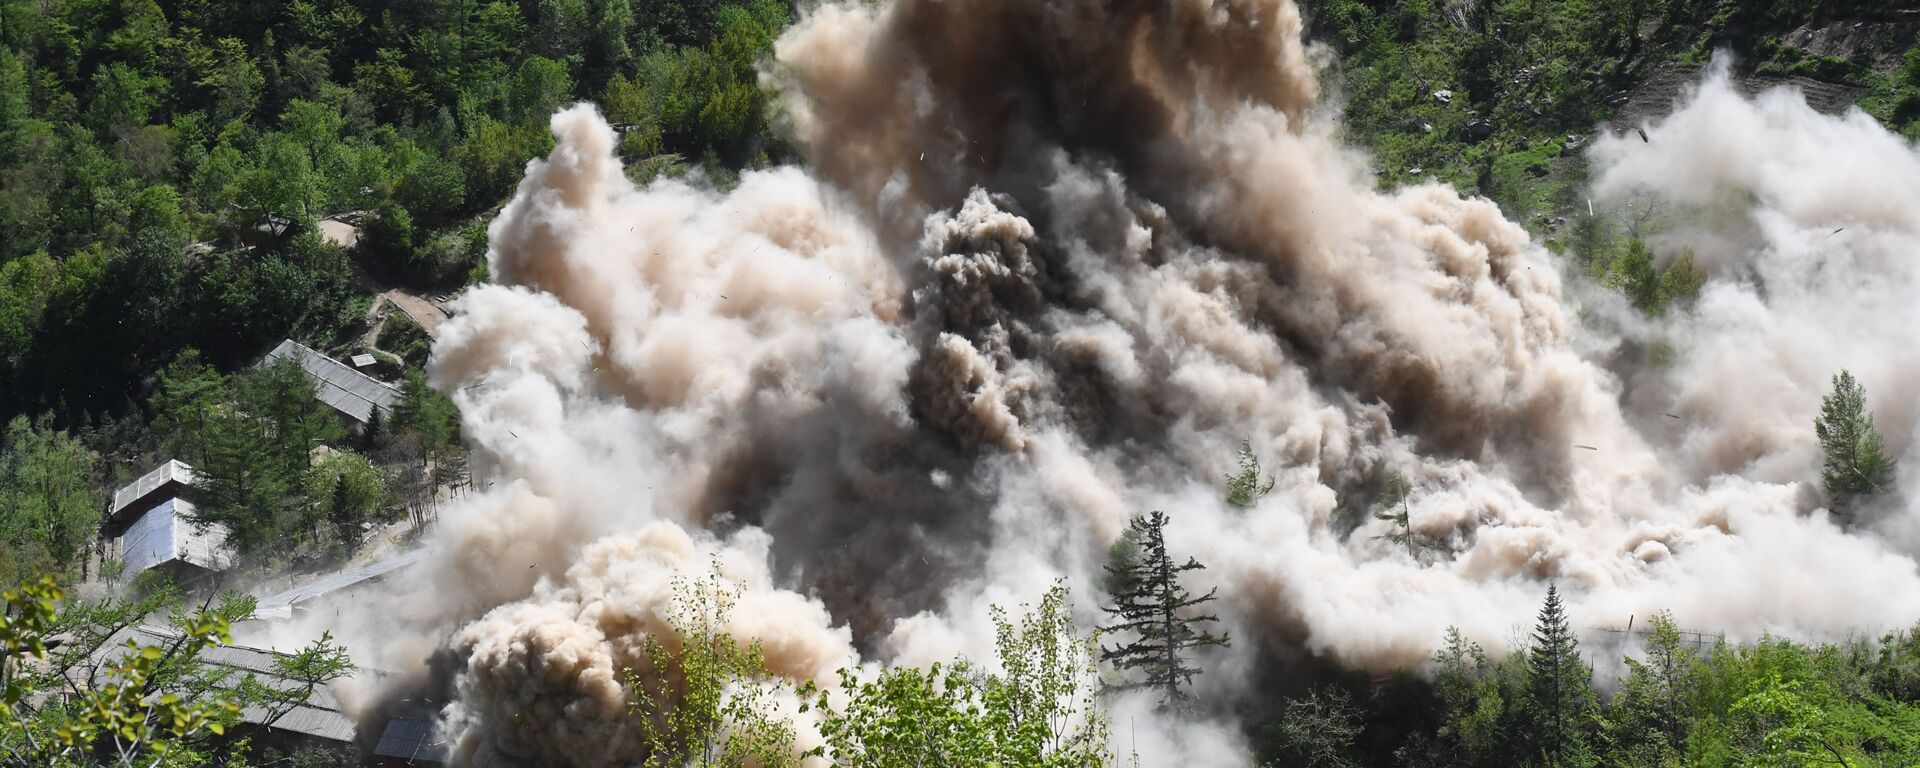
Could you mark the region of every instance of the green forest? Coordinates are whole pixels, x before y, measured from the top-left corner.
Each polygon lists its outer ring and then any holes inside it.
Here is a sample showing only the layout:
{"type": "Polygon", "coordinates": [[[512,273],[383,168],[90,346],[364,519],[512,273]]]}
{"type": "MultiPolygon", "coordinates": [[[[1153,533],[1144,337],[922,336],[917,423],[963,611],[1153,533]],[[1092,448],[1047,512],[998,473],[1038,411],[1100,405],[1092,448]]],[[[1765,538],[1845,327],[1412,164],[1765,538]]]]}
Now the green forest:
{"type": "MultiPolygon", "coordinates": [[[[487,229],[530,162],[552,149],[549,116],[576,101],[594,101],[620,135],[619,152],[631,178],[694,177],[727,188],[745,171],[804,159],[784,135],[760,73],[777,37],[797,16],[790,0],[269,0],[0,0],[0,532],[0,581],[11,588],[0,627],[0,766],[358,765],[349,753],[284,755],[230,737],[243,708],[282,712],[352,667],[330,640],[285,660],[278,689],[194,661],[252,613],[251,597],[123,574],[101,548],[103,510],[117,489],[171,458],[196,468],[195,522],[225,525],[243,573],[261,575],[352,560],[377,525],[419,530],[415,500],[471,480],[454,405],[426,382],[427,332],[399,311],[374,316],[383,291],[440,297],[486,280],[487,229]],[[260,362],[284,338],[339,359],[372,353],[401,398],[359,428],[344,427],[297,364],[260,362]],[[177,628],[178,642],[135,649],[83,689],[63,675],[145,616],[177,628]],[[354,226],[355,242],[329,239],[327,221],[354,226]]],[[[1346,138],[1370,154],[1382,188],[1435,180],[1484,197],[1649,317],[1685,310],[1705,279],[1687,254],[1655,254],[1633,222],[1585,215],[1583,144],[1657,70],[1699,67],[1724,49],[1751,75],[1807,78],[1850,88],[1862,110],[1910,140],[1920,140],[1920,43],[1838,57],[1799,48],[1787,33],[1807,25],[1920,14],[1920,5],[1883,0],[1305,0],[1308,35],[1330,51],[1324,84],[1344,109],[1346,138]]],[[[1742,645],[1682,631],[1661,614],[1617,647],[1583,648],[1554,588],[1546,588],[1536,624],[1510,648],[1483,648],[1451,633],[1426,667],[1384,676],[1325,670],[1277,685],[1255,711],[1235,712],[1265,766],[1887,766],[1920,764],[1920,629],[1825,645],[1770,638],[1742,645]]],[[[1112,731],[1099,689],[1146,689],[1171,711],[1222,714],[1193,691],[1197,657],[1242,639],[1210,626],[1207,595],[1182,588],[1180,575],[1206,566],[1169,548],[1161,532],[1180,515],[1138,516],[1104,571],[1105,594],[1074,596],[1109,612],[1108,641],[1074,628],[1065,590],[999,615],[1000,674],[974,661],[846,681],[850,705],[806,685],[784,691],[830,713],[812,757],[847,766],[908,766],[935,752],[943,765],[1066,766],[1134,764],[1107,749],[1112,731]]],[[[759,650],[713,639],[730,600],[720,585],[682,585],[707,612],[674,617],[679,639],[648,646],[658,662],[688,669],[685,688],[663,692],[629,679],[659,765],[789,765],[795,737],[765,703],[720,696],[743,681],[773,685],[759,650]],[[722,723],[753,735],[701,753],[722,723]]],[[[1840,512],[1891,487],[1893,470],[1865,404],[1872,394],[1842,372],[1815,425],[1825,456],[1824,485],[1840,512]]],[[[1274,486],[1247,449],[1221,492],[1229,505],[1249,506],[1274,486]]],[[[1392,490],[1371,508],[1400,527],[1394,546],[1421,547],[1392,490]]]]}
{"type": "Polygon", "coordinates": [[[388,286],[430,295],[484,279],[485,223],[509,195],[526,162],[551,149],[548,116],[576,100],[593,100],[623,129],[622,149],[636,175],[703,173],[717,182],[792,154],[772,134],[755,68],[793,12],[778,2],[279,3],[21,2],[0,4],[0,395],[9,465],[24,474],[52,474],[7,530],[18,530],[0,567],[10,580],[37,570],[75,571],[101,496],[170,457],[201,465],[226,487],[206,510],[219,520],[250,510],[236,532],[247,550],[322,527],[320,516],[357,521],[372,511],[327,512],[335,489],[304,466],[307,448],[326,443],[351,457],[402,443],[420,457],[439,456],[456,442],[451,407],[420,380],[426,337],[402,315],[385,321],[373,346],[408,369],[407,402],[358,444],[345,444],[320,415],[299,412],[301,377],[249,369],[273,345],[288,337],[337,356],[363,351],[374,294],[388,286]],[[345,249],[321,237],[320,220],[344,215],[361,226],[359,242],[345,249]]]}

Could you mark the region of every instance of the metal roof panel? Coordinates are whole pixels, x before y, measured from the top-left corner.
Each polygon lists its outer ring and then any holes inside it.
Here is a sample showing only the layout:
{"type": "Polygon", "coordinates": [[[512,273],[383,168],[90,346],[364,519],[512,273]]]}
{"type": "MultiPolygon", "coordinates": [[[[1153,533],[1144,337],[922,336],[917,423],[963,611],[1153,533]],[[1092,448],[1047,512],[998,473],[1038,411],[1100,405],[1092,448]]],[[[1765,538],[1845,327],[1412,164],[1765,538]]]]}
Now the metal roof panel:
{"type": "Polygon", "coordinates": [[[401,397],[397,389],[359,372],[351,367],[291,340],[284,340],[266,355],[269,360],[293,359],[316,383],[316,397],[331,407],[363,423],[369,420],[375,407],[390,410],[401,397]]]}

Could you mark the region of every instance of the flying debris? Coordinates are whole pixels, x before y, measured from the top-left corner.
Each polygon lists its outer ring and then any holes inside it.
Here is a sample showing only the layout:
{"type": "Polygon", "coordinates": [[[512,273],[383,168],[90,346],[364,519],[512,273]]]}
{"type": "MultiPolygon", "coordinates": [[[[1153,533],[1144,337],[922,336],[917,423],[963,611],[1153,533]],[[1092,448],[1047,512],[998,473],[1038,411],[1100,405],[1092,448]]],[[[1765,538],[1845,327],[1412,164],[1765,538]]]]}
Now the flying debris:
{"type": "Polygon", "coordinates": [[[1662,414],[1669,419],[1678,420],[1683,419],[1678,415],[1674,414],[1670,412],[1666,412],[1662,414]]]}
{"type": "Polygon", "coordinates": [[[1591,451],[1595,451],[1599,450],[1596,447],[1587,445],[1579,444],[1575,444],[1574,447],[1591,451]]]}
{"type": "Polygon", "coordinates": [[[1636,128],[1636,131],[1644,143],[1650,143],[1650,140],[1645,130],[1641,128],[1636,128]]]}

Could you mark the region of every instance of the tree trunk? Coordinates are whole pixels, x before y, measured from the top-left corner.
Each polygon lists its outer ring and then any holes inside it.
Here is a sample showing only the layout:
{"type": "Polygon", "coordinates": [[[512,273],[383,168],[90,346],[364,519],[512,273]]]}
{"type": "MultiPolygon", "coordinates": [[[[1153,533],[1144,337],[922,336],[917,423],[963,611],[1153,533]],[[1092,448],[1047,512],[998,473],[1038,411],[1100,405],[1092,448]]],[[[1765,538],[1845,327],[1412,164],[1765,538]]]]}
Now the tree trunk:
{"type": "Polygon", "coordinates": [[[1170,558],[1165,552],[1163,543],[1160,553],[1160,583],[1165,653],[1165,673],[1167,677],[1165,685],[1164,702],[1170,708],[1174,708],[1177,702],[1178,691],[1177,664],[1174,629],[1175,617],[1172,602],[1174,592],[1170,564],[1170,558]]]}

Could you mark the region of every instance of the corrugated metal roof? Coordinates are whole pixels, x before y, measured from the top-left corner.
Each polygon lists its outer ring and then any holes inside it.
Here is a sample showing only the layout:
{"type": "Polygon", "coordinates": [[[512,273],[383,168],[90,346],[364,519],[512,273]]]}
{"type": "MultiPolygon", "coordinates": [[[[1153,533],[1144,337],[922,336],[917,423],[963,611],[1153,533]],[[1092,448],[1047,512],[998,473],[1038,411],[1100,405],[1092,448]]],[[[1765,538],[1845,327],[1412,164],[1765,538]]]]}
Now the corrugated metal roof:
{"type": "Polygon", "coordinates": [[[391,757],[414,761],[445,763],[449,756],[449,746],[444,738],[440,735],[431,719],[420,717],[395,717],[389,720],[374,750],[374,755],[380,757],[391,757]]]}
{"type": "Polygon", "coordinates": [[[300,603],[383,576],[416,563],[424,557],[426,552],[424,548],[415,550],[361,567],[341,572],[260,600],[257,604],[255,613],[257,617],[266,619],[290,617],[293,607],[300,603]]]}
{"type": "Polygon", "coordinates": [[[162,489],[170,484],[189,485],[194,481],[193,468],[177,460],[169,460],[130,484],[117,490],[114,497],[110,515],[117,516],[130,505],[162,489]]]}
{"type": "Polygon", "coordinates": [[[267,355],[268,360],[294,359],[316,382],[316,397],[330,406],[362,423],[369,421],[374,407],[389,411],[400,398],[400,393],[396,388],[374,379],[292,340],[285,340],[267,355]]]}
{"type": "Polygon", "coordinates": [[[199,524],[190,520],[193,508],[190,502],[178,498],[165,500],[139,517],[120,538],[120,556],[129,574],[136,574],[167,562],[180,561],[210,570],[224,570],[232,564],[232,552],[226,545],[229,531],[217,523],[199,524]]]}
{"type": "MultiPolygon", "coordinates": [[[[268,723],[273,713],[260,706],[243,707],[240,718],[247,723],[343,742],[352,742],[356,728],[353,720],[344,715],[329,685],[316,686],[306,701],[268,723]]],[[[229,668],[243,674],[253,674],[261,684],[278,687],[282,680],[276,673],[275,662],[286,655],[269,650],[233,645],[205,648],[198,657],[202,663],[229,668]]],[[[156,645],[164,647],[180,637],[172,628],[144,626],[122,630],[100,646],[101,662],[125,650],[127,639],[142,645],[156,645]]]]}

